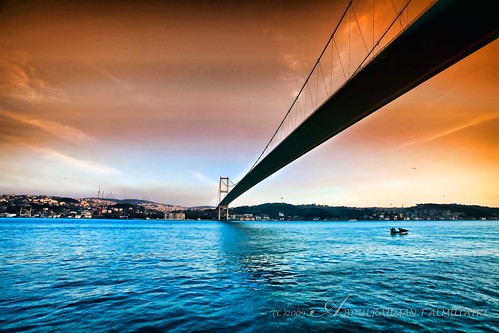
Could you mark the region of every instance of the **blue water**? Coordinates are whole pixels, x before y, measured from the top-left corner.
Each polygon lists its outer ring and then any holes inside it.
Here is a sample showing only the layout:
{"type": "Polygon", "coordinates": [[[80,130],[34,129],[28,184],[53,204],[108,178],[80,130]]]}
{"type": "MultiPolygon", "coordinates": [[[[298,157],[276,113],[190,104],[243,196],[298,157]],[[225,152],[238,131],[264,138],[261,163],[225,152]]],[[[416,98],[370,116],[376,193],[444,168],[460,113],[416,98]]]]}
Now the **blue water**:
{"type": "Polygon", "coordinates": [[[10,332],[269,332],[364,331],[395,332],[499,332],[499,221],[485,221],[343,222],[263,222],[241,223],[204,222],[16,219],[0,219],[0,331],[10,332]],[[390,226],[403,226],[410,230],[408,235],[390,235],[390,226]]]}

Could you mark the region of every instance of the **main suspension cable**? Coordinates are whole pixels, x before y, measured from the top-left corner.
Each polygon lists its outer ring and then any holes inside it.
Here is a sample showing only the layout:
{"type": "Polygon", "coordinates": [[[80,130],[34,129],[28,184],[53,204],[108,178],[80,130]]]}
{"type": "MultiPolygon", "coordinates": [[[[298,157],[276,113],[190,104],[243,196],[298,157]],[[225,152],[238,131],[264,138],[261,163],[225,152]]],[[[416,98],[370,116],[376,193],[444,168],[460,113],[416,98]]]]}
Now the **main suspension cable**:
{"type": "Polygon", "coordinates": [[[257,159],[253,165],[250,169],[250,171],[255,167],[262,157],[281,127],[294,106],[299,98],[301,94],[319,63],[322,57],[336,33],[339,27],[351,6],[353,1],[354,0],[350,0],[348,5],[335,28],[333,32],[327,42],[318,59],[314,65],[308,76],[290,107],[284,117],[277,129],[274,133],[262,152],[257,159]]]}

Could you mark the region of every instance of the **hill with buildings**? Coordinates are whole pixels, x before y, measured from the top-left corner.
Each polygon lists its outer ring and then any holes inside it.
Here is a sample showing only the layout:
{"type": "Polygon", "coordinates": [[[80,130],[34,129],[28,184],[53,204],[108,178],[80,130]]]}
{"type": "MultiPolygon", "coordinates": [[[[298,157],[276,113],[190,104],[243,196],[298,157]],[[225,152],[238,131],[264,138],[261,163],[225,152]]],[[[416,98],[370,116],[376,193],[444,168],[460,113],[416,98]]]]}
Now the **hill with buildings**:
{"type": "MultiPolygon", "coordinates": [[[[499,219],[499,208],[495,208],[472,205],[448,204],[431,204],[433,203],[420,204],[410,207],[393,208],[373,207],[369,208],[347,207],[343,207],[311,204],[305,205],[294,205],[283,203],[268,203],[260,205],[235,207],[230,209],[231,219],[238,220],[294,220],[298,221],[323,220],[465,220],[488,219],[499,219]]],[[[186,216],[193,218],[203,218],[208,215],[215,219],[216,214],[215,210],[206,210],[193,212],[186,211],[186,216]]]]}
{"type": "MultiPolygon", "coordinates": [[[[189,208],[176,205],[158,203],[146,200],[130,199],[90,198],[75,198],[40,195],[0,195],[0,217],[34,217],[57,218],[92,218],[115,219],[178,219],[213,220],[217,218],[218,213],[215,207],[203,206],[189,208]]],[[[499,208],[470,205],[425,203],[410,207],[389,208],[377,207],[365,208],[308,204],[304,205],[295,205],[283,203],[266,203],[261,205],[230,207],[230,219],[235,220],[257,221],[274,220],[304,221],[319,220],[424,220],[464,220],[499,219],[499,208]]]]}
{"type": "Polygon", "coordinates": [[[0,195],[0,217],[35,217],[58,218],[104,218],[159,219],[184,219],[184,207],[175,205],[163,204],[145,200],[129,199],[124,200],[108,198],[80,198],[76,199],[72,198],[42,195],[0,195]]]}

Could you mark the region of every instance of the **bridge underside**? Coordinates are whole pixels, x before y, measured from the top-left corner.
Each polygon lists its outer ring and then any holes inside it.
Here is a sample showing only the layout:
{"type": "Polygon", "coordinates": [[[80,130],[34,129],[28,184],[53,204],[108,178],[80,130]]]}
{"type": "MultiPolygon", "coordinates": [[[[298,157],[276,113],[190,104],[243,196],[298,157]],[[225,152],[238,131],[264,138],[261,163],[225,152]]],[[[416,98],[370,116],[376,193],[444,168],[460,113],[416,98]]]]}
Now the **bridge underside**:
{"type": "Polygon", "coordinates": [[[322,105],[259,163],[227,194],[220,204],[226,206],[243,193],[278,170],[408,91],[432,77],[497,38],[497,13],[494,9],[495,2],[488,0],[441,0],[435,4],[418,19],[322,105]]]}

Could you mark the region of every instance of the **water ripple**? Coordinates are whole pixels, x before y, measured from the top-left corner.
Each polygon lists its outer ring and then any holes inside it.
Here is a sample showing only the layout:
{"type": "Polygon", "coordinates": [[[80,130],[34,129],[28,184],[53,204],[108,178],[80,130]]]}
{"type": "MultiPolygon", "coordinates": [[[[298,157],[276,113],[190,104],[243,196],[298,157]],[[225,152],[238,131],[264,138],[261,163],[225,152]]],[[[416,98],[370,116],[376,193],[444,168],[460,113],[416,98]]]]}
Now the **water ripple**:
{"type": "Polygon", "coordinates": [[[0,240],[0,330],[8,332],[207,332],[303,332],[354,331],[405,332],[437,331],[495,332],[499,326],[499,295],[497,288],[499,277],[499,227],[495,221],[430,221],[406,222],[411,234],[401,237],[390,236],[387,222],[220,223],[208,222],[89,221],[0,219],[0,234],[5,235],[0,240]],[[486,311],[486,315],[471,315],[471,311],[486,311]]]}

